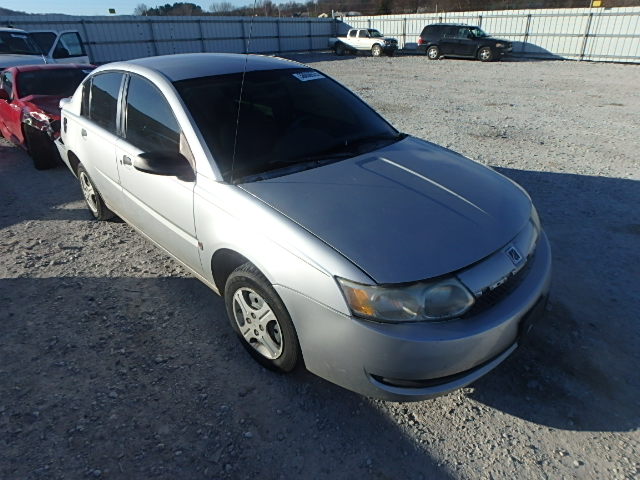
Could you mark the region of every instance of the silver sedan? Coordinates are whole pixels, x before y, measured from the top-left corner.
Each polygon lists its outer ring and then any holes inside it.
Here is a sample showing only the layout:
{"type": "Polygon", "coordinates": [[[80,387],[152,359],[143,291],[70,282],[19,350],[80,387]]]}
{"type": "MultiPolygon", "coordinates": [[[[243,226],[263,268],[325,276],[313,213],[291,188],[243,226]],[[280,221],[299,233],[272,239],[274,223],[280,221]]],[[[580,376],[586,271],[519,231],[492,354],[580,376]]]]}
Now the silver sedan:
{"type": "Polygon", "coordinates": [[[286,372],[303,363],[308,370],[332,382],[365,395],[390,400],[417,400],[439,395],[472,382],[498,365],[516,348],[545,304],[550,284],[551,258],[549,245],[529,196],[518,185],[492,170],[437,145],[401,133],[345,87],[320,72],[292,61],[252,55],[191,54],[155,57],[105,65],[92,72],[62,109],[62,132],[57,144],[63,159],[78,178],[89,209],[99,221],[117,215],[180,262],[209,287],[224,297],[231,325],[250,354],[266,367],[286,372]]]}

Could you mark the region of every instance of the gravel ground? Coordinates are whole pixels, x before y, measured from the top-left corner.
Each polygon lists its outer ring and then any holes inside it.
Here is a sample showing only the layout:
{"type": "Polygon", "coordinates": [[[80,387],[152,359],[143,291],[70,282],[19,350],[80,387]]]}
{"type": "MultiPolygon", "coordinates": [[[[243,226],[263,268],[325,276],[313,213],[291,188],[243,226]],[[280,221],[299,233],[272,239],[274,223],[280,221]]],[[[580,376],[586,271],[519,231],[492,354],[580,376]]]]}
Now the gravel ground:
{"type": "Polygon", "coordinates": [[[472,386],[437,399],[408,404],[371,401],[301,371],[287,377],[265,371],[251,360],[230,332],[222,300],[123,223],[91,221],[74,178],[64,168],[35,172],[24,152],[0,143],[0,479],[150,478],[362,478],[389,479],[638,478],[640,474],[640,387],[639,368],[640,254],[640,67],[631,65],[512,61],[488,64],[461,60],[428,61],[423,57],[371,58],[371,57],[296,56],[351,87],[402,131],[451,147],[514,178],[528,190],[537,205],[554,250],[555,272],[550,308],[529,339],[507,362],[472,386]]]}

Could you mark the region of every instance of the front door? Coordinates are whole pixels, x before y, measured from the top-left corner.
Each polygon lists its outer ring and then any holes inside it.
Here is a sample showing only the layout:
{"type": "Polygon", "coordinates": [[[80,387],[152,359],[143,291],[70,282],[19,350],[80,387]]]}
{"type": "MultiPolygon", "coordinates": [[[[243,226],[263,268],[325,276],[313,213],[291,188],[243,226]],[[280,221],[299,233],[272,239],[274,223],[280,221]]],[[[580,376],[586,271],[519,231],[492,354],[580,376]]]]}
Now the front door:
{"type": "Polygon", "coordinates": [[[0,99],[0,130],[5,138],[16,144],[21,144],[24,140],[21,126],[22,118],[22,108],[17,104],[13,87],[14,79],[11,71],[4,71],[0,76],[0,88],[8,95],[8,100],[0,99]]]}
{"type": "Polygon", "coordinates": [[[123,128],[123,139],[118,142],[116,152],[125,206],[123,210],[127,213],[127,220],[158,244],[198,273],[203,272],[201,267],[193,213],[193,195],[195,182],[171,176],[156,175],[140,171],[134,168],[135,159],[142,153],[155,152],[183,153],[187,158],[192,158],[179,125],[169,104],[162,93],[149,81],[136,75],[130,75],[125,102],[125,116],[123,128]]]}
{"type": "Polygon", "coordinates": [[[71,31],[62,33],[55,43],[50,53],[50,55],[56,63],[89,63],[89,59],[84,49],[84,46],[78,32],[71,31]]]}
{"type": "Polygon", "coordinates": [[[458,28],[456,43],[456,55],[468,57],[472,57],[475,55],[475,51],[477,44],[477,40],[471,36],[471,31],[467,26],[458,28]]]}

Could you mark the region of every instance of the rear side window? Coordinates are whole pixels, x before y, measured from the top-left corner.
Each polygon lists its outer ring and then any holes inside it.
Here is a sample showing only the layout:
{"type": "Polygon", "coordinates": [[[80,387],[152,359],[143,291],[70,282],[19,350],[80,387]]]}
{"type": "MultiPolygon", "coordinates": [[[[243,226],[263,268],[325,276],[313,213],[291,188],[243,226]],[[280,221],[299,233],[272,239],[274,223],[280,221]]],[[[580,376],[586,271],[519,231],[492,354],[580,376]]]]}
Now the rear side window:
{"type": "Polygon", "coordinates": [[[48,53],[51,49],[56,39],[56,35],[52,32],[36,32],[31,34],[31,36],[40,47],[44,53],[48,53]]]}
{"type": "Polygon", "coordinates": [[[93,122],[114,134],[116,133],[118,96],[123,76],[121,73],[105,73],[97,75],[92,78],[91,87],[89,112],[89,116],[93,122]]]}
{"type": "Polygon", "coordinates": [[[80,114],[81,116],[89,118],[90,112],[90,103],[91,83],[91,79],[89,79],[83,83],[82,88],[81,110],[80,114]]]}
{"type": "Polygon", "coordinates": [[[448,26],[450,27],[444,27],[444,28],[441,35],[443,38],[456,38],[458,33],[458,27],[448,26]]]}
{"type": "Polygon", "coordinates": [[[180,151],[180,128],[169,104],[160,91],[153,85],[145,79],[135,76],[131,76],[128,88],[126,110],[126,124],[125,137],[129,143],[145,152],[158,151],[177,153],[180,151]]]}

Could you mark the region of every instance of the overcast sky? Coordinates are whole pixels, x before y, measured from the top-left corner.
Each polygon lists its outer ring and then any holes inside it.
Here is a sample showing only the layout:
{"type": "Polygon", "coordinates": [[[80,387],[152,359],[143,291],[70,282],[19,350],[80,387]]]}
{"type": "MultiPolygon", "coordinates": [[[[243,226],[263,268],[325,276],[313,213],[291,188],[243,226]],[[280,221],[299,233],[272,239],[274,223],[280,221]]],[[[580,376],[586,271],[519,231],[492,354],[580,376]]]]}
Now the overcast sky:
{"type": "MultiPolygon", "coordinates": [[[[29,13],[61,13],[73,15],[108,15],[108,8],[114,8],[117,14],[132,14],[134,9],[138,4],[143,3],[150,7],[161,5],[168,3],[173,4],[176,0],[150,0],[148,1],[142,0],[57,0],[53,1],[41,0],[0,0],[0,6],[6,8],[13,10],[22,11],[29,13]]],[[[203,1],[193,0],[181,0],[200,5],[205,11],[214,0],[207,0],[203,1]]],[[[250,0],[228,0],[232,4],[240,6],[246,5],[250,0]]]]}

